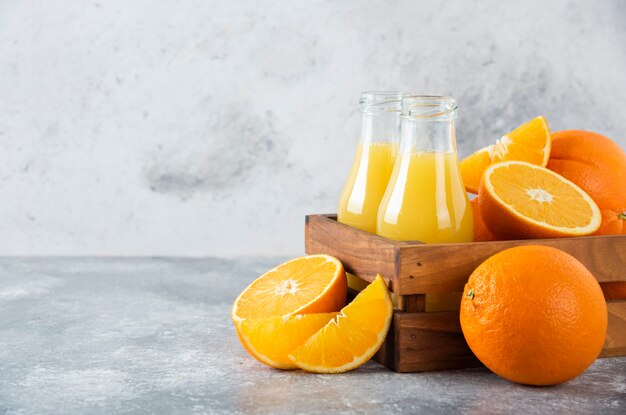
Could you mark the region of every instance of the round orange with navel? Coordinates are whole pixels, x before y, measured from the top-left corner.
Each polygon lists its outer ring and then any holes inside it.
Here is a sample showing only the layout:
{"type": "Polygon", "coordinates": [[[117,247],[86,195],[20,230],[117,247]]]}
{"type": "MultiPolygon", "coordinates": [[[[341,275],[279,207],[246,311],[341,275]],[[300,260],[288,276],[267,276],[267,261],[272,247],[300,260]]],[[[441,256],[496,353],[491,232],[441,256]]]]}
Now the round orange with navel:
{"type": "Polygon", "coordinates": [[[505,250],[492,256],[481,264],[471,275],[465,287],[461,303],[460,320],[463,333],[471,349],[484,365],[500,376],[513,382],[531,385],[552,385],[567,381],[581,374],[598,356],[604,344],[607,327],[607,307],[598,282],[585,266],[569,254],[554,248],[536,245],[527,245],[505,250]]]}

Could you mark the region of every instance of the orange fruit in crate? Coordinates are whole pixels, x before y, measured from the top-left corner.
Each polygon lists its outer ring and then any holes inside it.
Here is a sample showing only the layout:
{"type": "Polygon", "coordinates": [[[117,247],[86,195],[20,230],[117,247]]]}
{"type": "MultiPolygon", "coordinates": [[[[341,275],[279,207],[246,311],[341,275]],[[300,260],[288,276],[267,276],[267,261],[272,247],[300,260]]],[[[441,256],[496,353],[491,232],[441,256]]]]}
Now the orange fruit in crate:
{"type": "Polygon", "coordinates": [[[354,369],[368,361],[372,357],[382,344],[388,332],[393,314],[392,301],[383,278],[379,274],[376,279],[362,291],[356,297],[352,302],[342,309],[340,313],[319,331],[290,353],[289,357],[296,366],[307,371],[319,373],[341,373],[354,369]]]}
{"type": "Polygon", "coordinates": [[[533,245],[508,249],[494,255],[481,264],[471,275],[465,287],[461,304],[460,319],[463,333],[472,351],[489,369],[507,380],[528,385],[551,385],[567,381],[579,375],[592,364],[602,350],[607,330],[607,307],[599,285],[593,275],[576,258],[555,248],[533,245]]]}
{"type": "Polygon", "coordinates": [[[590,196],[573,183],[549,169],[519,161],[509,161],[495,164],[488,167],[485,172],[479,188],[479,201],[482,219],[494,236],[504,239],[544,238],[591,235],[599,228],[601,221],[600,210],[590,196]]]}
{"type": "MultiPolygon", "coordinates": [[[[626,208],[626,152],[617,144],[605,136],[591,132],[576,130],[554,132],[553,137],[552,153],[547,167],[578,185],[590,195],[602,210],[616,210],[626,208]]],[[[613,228],[607,227],[604,232],[610,233],[613,228]]]]}
{"type": "Polygon", "coordinates": [[[551,136],[547,122],[544,117],[540,116],[526,123],[505,135],[493,144],[479,150],[464,159],[460,162],[459,167],[466,190],[472,193],[478,193],[479,183],[486,168],[495,163],[503,161],[516,160],[524,161],[545,167],[550,156],[551,136]]]}
{"type": "Polygon", "coordinates": [[[626,207],[618,209],[605,209],[601,210],[602,216],[602,223],[595,235],[610,235],[617,234],[621,235],[626,234],[626,207]]]}
{"type": "MultiPolygon", "coordinates": [[[[553,142],[552,153],[548,163],[548,167],[575,183],[588,193],[598,205],[602,212],[602,223],[595,235],[626,234],[626,177],[626,152],[617,144],[605,136],[591,132],[579,130],[568,130],[553,133],[553,142]]],[[[626,283],[615,282],[609,286],[605,283],[600,284],[608,298],[617,299],[626,299],[626,283]]]]}
{"type": "Polygon", "coordinates": [[[338,310],[345,305],[347,290],[347,285],[344,267],[338,259],[328,255],[311,255],[293,259],[278,266],[259,277],[248,286],[236,299],[231,310],[231,316],[236,326],[241,320],[249,318],[257,319],[296,314],[333,312],[338,310]]]}
{"type": "Polygon", "coordinates": [[[496,240],[496,239],[486,226],[482,219],[478,197],[471,201],[471,205],[473,212],[474,236],[474,242],[481,242],[492,241],[496,240]]]}
{"type": "Polygon", "coordinates": [[[296,365],[288,358],[288,354],[327,324],[338,313],[315,313],[311,314],[302,314],[280,317],[273,317],[262,319],[245,319],[240,322],[239,327],[240,339],[245,344],[245,348],[259,361],[272,367],[280,369],[297,369],[296,365]]]}

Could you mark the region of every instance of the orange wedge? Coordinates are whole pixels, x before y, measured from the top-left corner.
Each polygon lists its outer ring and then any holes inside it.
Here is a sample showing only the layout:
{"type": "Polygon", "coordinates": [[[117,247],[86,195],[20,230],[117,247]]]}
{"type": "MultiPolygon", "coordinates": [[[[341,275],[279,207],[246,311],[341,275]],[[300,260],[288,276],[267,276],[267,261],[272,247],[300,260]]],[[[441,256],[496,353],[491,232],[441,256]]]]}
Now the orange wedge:
{"type": "Polygon", "coordinates": [[[489,165],[503,161],[524,161],[544,167],[548,164],[551,146],[551,138],[548,124],[544,117],[540,116],[526,123],[505,135],[494,144],[481,149],[467,157],[460,162],[459,167],[466,190],[472,193],[477,193],[482,175],[489,165]]]}
{"type": "Polygon", "coordinates": [[[317,313],[315,314],[302,314],[280,317],[274,317],[263,319],[246,319],[241,321],[237,328],[242,342],[251,355],[261,362],[275,368],[282,369],[297,369],[296,365],[288,358],[288,354],[327,324],[338,313],[317,313]]]}
{"type": "Polygon", "coordinates": [[[282,264],[260,276],[247,287],[235,301],[231,310],[231,316],[236,326],[243,319],[252,318],[257,319],[296,314],[333,312],[339,310],[345,305],[347,290],[346,276],[343,266],[339,260],[328,255],[311,255],[293,259],[282,264]]]}
{"type": "Polygon", "coordinates": [[[374,281],[369,285],[333,319],[329,322],[318,332],[289,354],[289,358],[298,367],[307,371],[318,373],[341,373],[357,368],[369,360],[383,343],[389,329],[393,312],[392,301],[383,278],[379,274],[374,281]]]}
{"type": "Polygon", "coordinates": [[[485,172],[479,188],[479,200],[481,216],[488,228],[496,237],[504,239],[539,238],[582,236],[591,234],[599,228],[602,218],[599,208],[589,195],[575,184],[549,169],[525,162],[509,161],[495,164],[488,167],[485,172]]]}

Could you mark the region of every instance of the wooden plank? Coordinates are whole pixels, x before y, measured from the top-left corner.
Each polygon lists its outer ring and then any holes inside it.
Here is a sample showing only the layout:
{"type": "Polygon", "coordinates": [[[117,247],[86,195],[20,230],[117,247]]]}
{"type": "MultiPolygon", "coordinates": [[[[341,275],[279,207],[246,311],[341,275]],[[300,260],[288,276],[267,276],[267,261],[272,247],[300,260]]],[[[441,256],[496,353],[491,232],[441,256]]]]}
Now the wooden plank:
{"type": "Polygon", "coordinates": [[[608,313],[608,325],[606,341],[600,357],[626,356],[626,301],[611,301],[607,303],[608,313]]]}
{"type": "Polygon", "coordinates": [[[395,370],[395,352],[396,332],[395,328],[394,319],[392,319],[391,325],[388,333],[383,343],[372,359],[377,362],[391,370],[395,370]]]}
{"type": "Polygon", "coordinates": [[[395,291],[393,284],[395,273],[395,242],[337,222],[335,215],[307,215],[305,225],[305,253],[310,254],[326,254],[334,256],[343,263],[347,271],[371,282],[379,272],[387,281],[391,289],[395,291]]]}
{"type": "Polygon", "coordinates": [[[466,343],[461,330],[458,312],[422,313],[407,313],[397,312],[394,318],[396,333],[395,355],[396,363],[394,369],[399,372],[410,372],[457,369],[481,366],[481,364],[471,351],[466,343]]]}
{"type": "Polygon", "coordinates": [[[409,312],[422,312],[426,311],[426,295],[406,295],[402,296],[398,296],[398,309],[402,311],[409,312]]]}
{"type": "Polygon", "coordinates": [[[398,244],[398,282],[395,288],[396,294],[402,295],[457,291],[462,291],[471,272],[487,258],[496,253],[515,246],[536,244],[554,247],[569,253],[576,257],[592,272],[599,282],[618,281],[626,281],[626,236],[619,235],[532,240],[485,242],[454,244],[398,244]]]}

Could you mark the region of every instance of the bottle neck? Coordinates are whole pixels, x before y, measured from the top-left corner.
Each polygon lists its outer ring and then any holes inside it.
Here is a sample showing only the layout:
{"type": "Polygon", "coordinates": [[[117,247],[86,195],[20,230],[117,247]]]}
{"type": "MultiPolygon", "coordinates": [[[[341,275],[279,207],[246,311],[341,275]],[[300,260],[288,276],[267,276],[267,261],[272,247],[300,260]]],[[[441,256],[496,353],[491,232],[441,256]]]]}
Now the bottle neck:
{"type": "Polygon", "coordinates": [[[400,139],[400,112],[372,113],[362,113],[362,121],[360,143],[382,142],[392,142],[399,143],[400,139]]]}
{"type": "Polygon", "coordinates": [[[397,91],[383,91],[379,92],[364,92],[361,96],[359,104],[362,115],[362,121],[360,143],[380,142],[393,142],[398,143],[400,139],[400,119],[402,104],[402,97],[407,94],[397,91]]]}
{"type": "Polygon", "coordinates": [[[456,152],[456,142],[455,121],[457,108],[454,98],[439,96],[410,96],[404,98],[402,102],[401,131],[401,143],[402,151],[432,152],[445,153],[456,152]]]}
{"type": "Polygon", "coordinates": [[[456,152],[456,136],[454,119],[441,120],[416,119],[403,117],[401,124],[401,147],[402,151],[408,150],[420,152],[439,152],[443,153],[456,152]]]}

